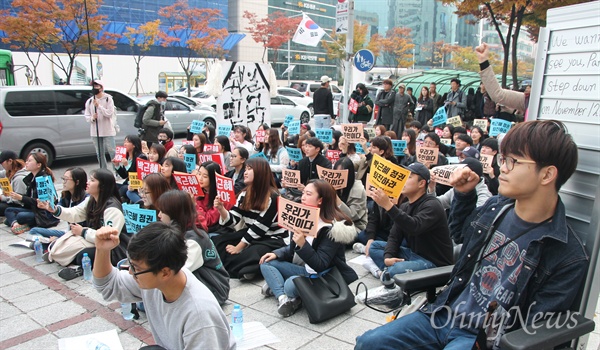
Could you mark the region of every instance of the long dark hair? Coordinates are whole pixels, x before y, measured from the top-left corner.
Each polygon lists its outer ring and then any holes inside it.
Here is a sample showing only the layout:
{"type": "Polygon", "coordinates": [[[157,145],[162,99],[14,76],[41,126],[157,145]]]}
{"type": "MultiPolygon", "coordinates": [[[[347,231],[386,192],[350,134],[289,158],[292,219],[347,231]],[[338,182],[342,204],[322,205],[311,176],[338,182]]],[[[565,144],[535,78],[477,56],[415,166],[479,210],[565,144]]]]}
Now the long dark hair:
{"type": "Polygon", "coordinates": [[[75,185],[75,187],[72,194],[70,191],[63,190],[61,196],[67,200],[75,202],[81,202],[86,196],[87,179],[87,175],[84,169],[80,167],[73,167],[65,170],[65,172],[71,172],[71,178],[75,185]]]}
{"type": "Polygon", "coordinates": [[[255,210],[262,211],[266,209],[268,205],[268,200],[272,193],[278,193],[277,187],[269,164],[265,159],[256,157],[258,158],[251,158],[246,161],[246,170],[249,166],[253,170],[254,174],[252,183],[246,186],[246,194],[243,200],[239,207],[244,210],[255,210]]]}
{"type": "MultiPolygon", "coordinates": [[[[194,154],[196,157],[196,162],[197,164],[199,160],[199,156],[198,153],[193,145],[189,144],[184,144],[186,145],[182,145],[183,150],[184,148],[185,154],[194,154]]],[[[164,163],[164,160],[163,161],[164,163]]]]}
{"type": "Polygon", "coordinates": [[[216,134],[214,125],[208,124],[205,126],[207,130],[203,130],[202,133],[206,136],[207,140],[208,143],[213,144],[215,139],[215,134],[216,134]]]}
{"type": "Polygon", "coordinates": [[[98,188],[99,188],[98,201],[95,200],[93,196],[90,196],[86,211],[86,220],[90,228],[96,229],[100,228],[103,220],[104,212],[107,206],[109,200],[112,196],[116,202],[120,204],[119,195],[114,176],[108,169],[97,169],[91,172],[90,176],[96,179],[99,183],[98,188]]]}
{"type": "Polygon", "coordinates": [[[344,221],[345,225],[349,226],[353,224],[352,220],[338,208],[337,201],[337,193],[330,183],[325,180],[319,179],[313,179],[306,184],[312,184],[322,200],[320,207],[320,219],[326,222],[330,222],[334,220],[339,221],[344,221]]]}
{"type": "Polygon", "coordinates": [[[347,157],[343,157],[336,162],[334,168],[335,170],[339,170],[348,169],[348,179],[346,187],[342,189],[337,190],[337,194],[339,195],[342,202],[346,203],[348,199],[351,190],[354,185],[355,179],[355,170],[354,163],[347,157]]]}
{"type": "Polygon", "coordinates": [[[38,174],[42,172],[46,174],[47,175],[51,176],[51,177],[54,183],[55,182],[55,178],[52,171],[51,170],[47,165],[47,159],[45,155],[43,153],[39,152],[33,152],[28,155],[28,157],[31,156],[37,162],[35,163],[41,164],[40,170],[39,170],[38,174]]]}
{"type": "Polygon", "coordinates": [[[208,173],[208,176],[210,180],[210,185],[208,193],[208,203],[207,208],[209,209],[213,207],[213,202],[217,195],[217,190],[215,173],[221,175],[221,167],[216,163],[212,161],[208,161],[201,164],[201,167],[205,168],[208,173]]]}
{"type": "Polygon", "coordinates": [[[143,180],[145,187],[146,185],[147,191],[146,196],[150,195],[152,200],[152,205],[146,209],[152,209],[156,210],[156,203],[162,194],[172,189],[167,179],[160,173],[153,173],[147,175],[143,180]]]}
{"type": "MultiPolygon", "coordinates": [[[[178,158],[174,157],[168,157],[164,160],[163,164],[167,163],[167,162],[172,165],[173,169],[172,168],[172,173],[177,172],[181,172],[185,173],[187,172],[186,165],[184,161],[178,158]]],[[[174,178],[175,177],[171,175],[170,179],[169,179],[171,187],[174,188],[178,188],[176,182],[174,178]]]]}
{"type": "MultiPolygon", "coordinates": [[[[196,148],[196,152],[199,154],[204,152],[204,145],[207,144],[207,138],[205,134],[203,133],[197,133],[199,134],[195,134],[192,136],[196,136],[199,138],[200,142],[199,148],[200,149],[196,148]]],[[[193,137],[192,138],[193,140],[193,137]]]]}
{"type": "Polygon", "coordinates": [[[125,141],[126,140],[132,143],[134,147],[132,151],[131,158],[129,158],[129,154],[128,156],[128,160],[129,159],[135,160],[141,153],[142,155],[142,145],[140,137],[136,135],[130,134],[125,137],[125,141]]]}
{"type": "Polygon", "coordinates": [[[157,208],[162,212],[168,215],[171,219],[173,224],[177,225],[181,232],[182,236],[189,230],[193,231],[199,236],[204,237],[208,235],[205,232],[197,227],[195,221],[197,214],[194,202],[187,192],[179,190],[170,190],[161,195],[157,203],[157,208]]]}
{"type": "Polygon", "coordinates": [[[402,134],[406,134],[409,138],[409,141],[407,142],[407,146],[409,153],[411,156],[416,154],[416,133],[414,130],[410,129],[405,129],[402,134]]]}
{"type": "Polygon", "coordinates": [[[217,135],[214,141],[220,144],[223,151],[222,153],[229,152],[231,152],[231,147],[229,139],[226,136],[222,135],[217,135]]]}
{"type": "Polygon", "coordinates": [[[277,129],[272,128],[268,130],[268,136],[267,141],[264,146],[263,153],[269,158],[275,159],[279,150],[282,145],[279,135],[279,133],[277,129]]]}

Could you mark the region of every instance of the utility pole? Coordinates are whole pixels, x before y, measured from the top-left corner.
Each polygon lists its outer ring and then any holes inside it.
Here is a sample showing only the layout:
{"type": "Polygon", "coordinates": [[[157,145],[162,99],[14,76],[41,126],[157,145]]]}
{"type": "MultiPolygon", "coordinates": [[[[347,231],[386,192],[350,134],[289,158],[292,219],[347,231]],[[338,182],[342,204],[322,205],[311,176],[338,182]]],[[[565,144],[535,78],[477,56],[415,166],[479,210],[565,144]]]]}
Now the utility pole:
{"type": "Polygon", "coordinates": [[[348,29],[346,41],[346,53],[347,59],[345,63],[344,88],[343,86],[343,101],[342,105],[343,109],[342,119],[342,123],[347,123],[349,115],[349,109],[348,105],[350,93],[352,72],[353,49],[353,42],[354,20],[354,0],[348,0],[349,4],[348,15],[348,29]]]}

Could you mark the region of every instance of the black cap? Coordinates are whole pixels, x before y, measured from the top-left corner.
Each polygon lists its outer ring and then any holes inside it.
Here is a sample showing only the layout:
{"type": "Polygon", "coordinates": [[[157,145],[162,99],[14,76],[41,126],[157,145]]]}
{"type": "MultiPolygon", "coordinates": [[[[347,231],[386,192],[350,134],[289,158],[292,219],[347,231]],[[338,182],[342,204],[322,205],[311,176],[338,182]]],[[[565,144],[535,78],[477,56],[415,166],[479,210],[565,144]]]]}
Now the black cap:
{"type": "Polygon", "coordinates": [[[461,163],[462,164],[466,164],[468,168],[469,168],[474,172],[480,177],[482,176],[483,172],[483,167],[480,161],[474,158],[470,157],[464,159],[461,163]]]}
{"type": "Polygon", "coordinates": [[[11,159],[14,160],[18,159],[18,156],[14,151],[8,150],[4,151],[3,150],[0,154],[0,163],[2,163],[7,160],[11,159]]]}
{"type": "Polygon", "coordinates": [[[429,170],[426,166],[421,163],[415,162],[403,168],[405,168],[418,175],[429,183],[430,179],[430,174],[429,170]]]}

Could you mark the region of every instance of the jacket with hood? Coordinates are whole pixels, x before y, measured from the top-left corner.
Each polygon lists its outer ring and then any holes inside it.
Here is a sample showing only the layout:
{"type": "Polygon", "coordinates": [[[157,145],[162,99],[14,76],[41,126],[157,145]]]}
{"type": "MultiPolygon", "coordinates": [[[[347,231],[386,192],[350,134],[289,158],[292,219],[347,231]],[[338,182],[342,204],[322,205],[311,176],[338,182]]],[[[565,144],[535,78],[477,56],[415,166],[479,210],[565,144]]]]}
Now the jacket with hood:
{"type": "Polygon", "coordinates": [[[345,249],[346,245],[353,243],[356,237],[356,230],[354,225],[347,225],[342,221],[336,221],[331,225],[327,225],[321,228],[311,244],[306,243],[300,248],[296,246],[295,242],[291,239],[289,245],[278,249],[273,252],[279,260],[292,262],[295,253],[309,266],[318,273],[320,273],[332,267],[337,267],[347,284],[349,284],[358,279],[356,272],[347,264],[345,258],[345,249]]]}
{"type": "MultiPolygon", "coordinates": [[[[22,195],[25,195],[27,190],[27,186],[24,181],[24,179],[30,172],[22,168],[16,172],[10,180],[13,191],[22,195]]],[[[10,203],[23,206],[23,203],[21,201],[15,200],[8,196],[2,195],[1,194],[0,198],[2,202],[10,203]]]]}

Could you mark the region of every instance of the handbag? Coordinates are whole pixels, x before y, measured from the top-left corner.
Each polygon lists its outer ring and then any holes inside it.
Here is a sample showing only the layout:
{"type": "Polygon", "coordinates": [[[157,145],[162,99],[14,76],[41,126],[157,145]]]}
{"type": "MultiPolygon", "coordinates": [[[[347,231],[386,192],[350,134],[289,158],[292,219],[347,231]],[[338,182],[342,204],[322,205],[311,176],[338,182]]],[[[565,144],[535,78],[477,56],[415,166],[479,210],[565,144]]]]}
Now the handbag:
{"type": "Polygon", "coordinates": [[[76,236],[70,231],[68,231],[49,246],[48,252],[49,252],[48,256],[50,261],[54,261],[63,266],[67,266],[73,262],[78,253],[84,249],[96,247],[94,244],[89,242],[80,236],[76,236]]]}
{"type": "Polygon", "coordinates": [[[301,276],[293,279],[294,284],[301,299],[304,307],[307,311],[309,318],[309,322],[312,324],[320,323],[338,315],[350,309],[356,305],[353,295],[337,267],[333,267],[330,271],[325,274],[311,277],[305,277],[301,276]]]}

